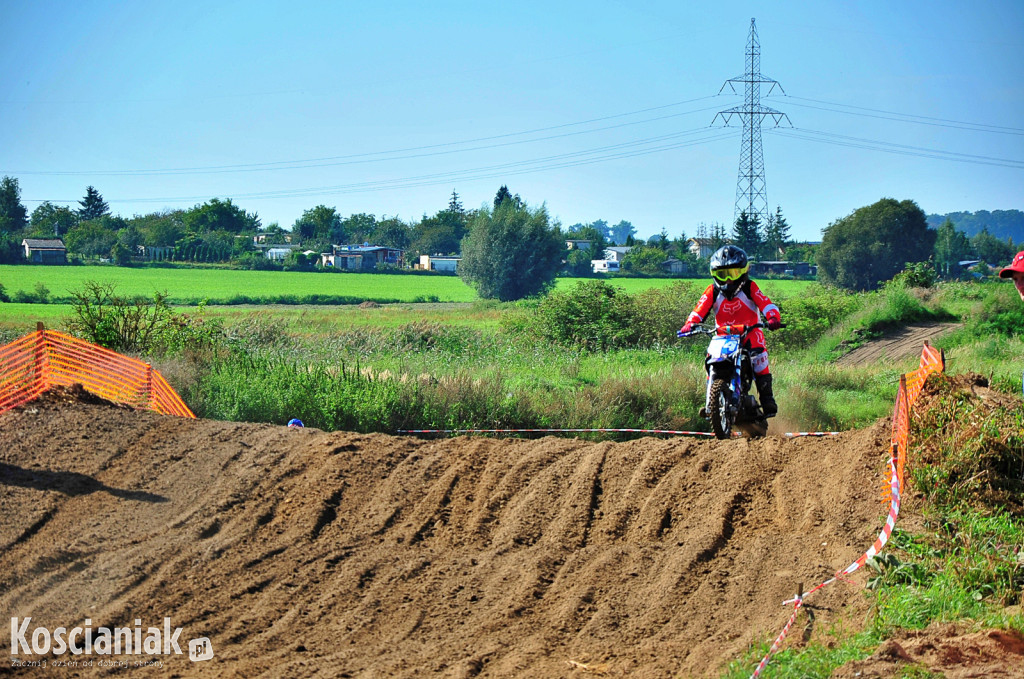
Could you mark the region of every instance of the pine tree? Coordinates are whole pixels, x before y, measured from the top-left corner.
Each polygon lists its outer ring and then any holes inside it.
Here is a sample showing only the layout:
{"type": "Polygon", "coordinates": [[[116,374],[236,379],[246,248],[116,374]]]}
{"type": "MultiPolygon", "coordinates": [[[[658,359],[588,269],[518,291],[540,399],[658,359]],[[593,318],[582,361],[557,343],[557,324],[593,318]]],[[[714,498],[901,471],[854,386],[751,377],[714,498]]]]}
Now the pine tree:
{"type": "Polygon", "coordinates": [[[758,251],[762,242],[760,230],[760,217],[756,214],[749,216],[746,211],[742,211],[734,224],[732,242],[748,253],[748,256],[754,256],[758,251]]]}
{"type": "Polygon", "coordinates": [[[712,247],[715,251],[730,241],[727,238],[725,227],[720,223],[716,222],[712,225],[710,238],[712,242],[712,247]]]}
{"type": "Polygon", "coordinates": [[[83,200],[78,203],[82,206],[78,213],[80,220],[85,221],[97,219],[105,215],[109,214],[109,207],[100,194],[93,186],[88,186],[86,194],[83,200]]]}
{"type": "Polygon", "coordinates": [[[456,191],[455,192],[454,188],[448,206],[448,211],[460,215],[464,215],[465,211],[462,203],[456,191]]]}
{"type": "Polygon", "coordinates": [[[511,200],[514,198],[506,185],[502,185],[498,191],[494,200],[494,208],[497,209],[501,204],[507,200],[511,200]]]}
{"type": "Polygon", "coordinates": [[[782,214],[780,206],[777,206],[776,213],[769,215],[764,231],[764,241],[766,248],[766,254],[769,259],[773,259],[779,256],[787,243],[790,241],[790,228],[785,218],[782,214]]]}

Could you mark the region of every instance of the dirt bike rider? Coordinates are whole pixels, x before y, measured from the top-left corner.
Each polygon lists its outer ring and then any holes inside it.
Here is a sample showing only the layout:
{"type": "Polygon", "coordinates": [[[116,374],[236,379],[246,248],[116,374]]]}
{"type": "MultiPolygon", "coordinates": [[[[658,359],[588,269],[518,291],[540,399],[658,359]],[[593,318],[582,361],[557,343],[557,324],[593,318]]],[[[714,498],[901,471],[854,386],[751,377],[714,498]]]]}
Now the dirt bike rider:
{"type": "MultiPolygon", "coordinates": [[[[695,324],[700,324],[712,310],[715,316],[715,322],[718,327],[739,324],[750,325],[760,322],[760,313],[764,314],[768,328],[774,330],[781,328],[781,316],[778,308],[748,276],[749,262],[745,250],[733,245],[726,245],[715,251],[710,260],[710,269],[713,279],[680,331],[689,333],[695,324]]],[[[766,417],[777,415],[778,407],[773,395],[772,380],[764,334],[759,327],[746,335],[743,343],[749,350],[759,401],[766,417]]]]}

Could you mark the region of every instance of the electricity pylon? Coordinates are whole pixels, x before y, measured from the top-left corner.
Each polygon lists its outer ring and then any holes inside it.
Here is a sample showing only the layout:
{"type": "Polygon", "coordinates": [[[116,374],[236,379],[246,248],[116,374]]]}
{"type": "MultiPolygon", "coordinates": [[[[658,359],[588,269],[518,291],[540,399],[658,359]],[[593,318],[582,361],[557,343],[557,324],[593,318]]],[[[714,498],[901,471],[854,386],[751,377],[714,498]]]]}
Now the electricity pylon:
{"type": "Polygon", "coordinates": [[[766,118],[772,118],[776,127],[783,121],[790,122],[787,114],[762,105],[760,101],[762,84],[770,84],[767,95],[777,87],[784,93],[780,84],[773,79],[767,78],[760,73],[760,45],[754,19],[752,17],[746,51],[746,70],[745,75],[727,80],[720,90],[719,94],[728,86],[736,94],[736,83],[744,83],[744,105],[718,112],[713,120],[712,125],[721,117],[727,127],[735,116],[742,119],[743,129],[734,218],[744,211],[752,218],[756,213],[762,225],[766,223],[769,216],[761,136],[761,127],[766,118]]]}

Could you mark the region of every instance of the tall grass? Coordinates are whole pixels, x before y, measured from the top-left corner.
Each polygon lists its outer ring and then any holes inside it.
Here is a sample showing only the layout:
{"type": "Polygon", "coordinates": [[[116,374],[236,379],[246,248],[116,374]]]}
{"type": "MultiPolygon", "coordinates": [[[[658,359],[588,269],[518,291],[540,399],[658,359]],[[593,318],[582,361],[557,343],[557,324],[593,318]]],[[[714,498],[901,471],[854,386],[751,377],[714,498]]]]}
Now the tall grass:
{"type": "MultiPolygon", "coordinates": [[[[234,352],[211,359],[205,370],[186,371],[179,365],[166,368],[169,379],[180,380],[178,386],[196,414],[211,418],[284,424],[295,416],[309,426],[332,430],[393,432],[405,429],[528,428],[695,428],[696,412],[703,398],[702,373],[694,365],[661,366],[593,380],[581,373],[578,363],[565,365],[561,380],[570,384],[552,388],[552,381],[538,374],[510,377],[502,370],[479,372],[461,368],[441,374],[411,367],[394,370],[342,360],[300,359],[270,348],[253,353],[234,352]]],[[[445,354],[446,347],[429,353],[445,354]]]]}

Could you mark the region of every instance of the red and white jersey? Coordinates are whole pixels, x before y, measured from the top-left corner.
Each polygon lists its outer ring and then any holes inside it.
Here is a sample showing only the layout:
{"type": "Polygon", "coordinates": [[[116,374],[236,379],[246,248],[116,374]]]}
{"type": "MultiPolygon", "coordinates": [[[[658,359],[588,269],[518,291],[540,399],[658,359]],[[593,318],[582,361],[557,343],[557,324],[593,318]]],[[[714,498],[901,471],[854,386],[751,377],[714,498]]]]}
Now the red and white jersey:
{"type": "Polygon", "coordinates": [[[768,318],[780,315],[778,307],[762,292],[754,281],[748,280],[732,299],[728,299],[715,288],[714,284],[709,285],[688,318],[687,323],[700,323],[712,312],[714,313],[716,326],[741,324],[750,325],[760,322],[762,313],[768,318]]]}

